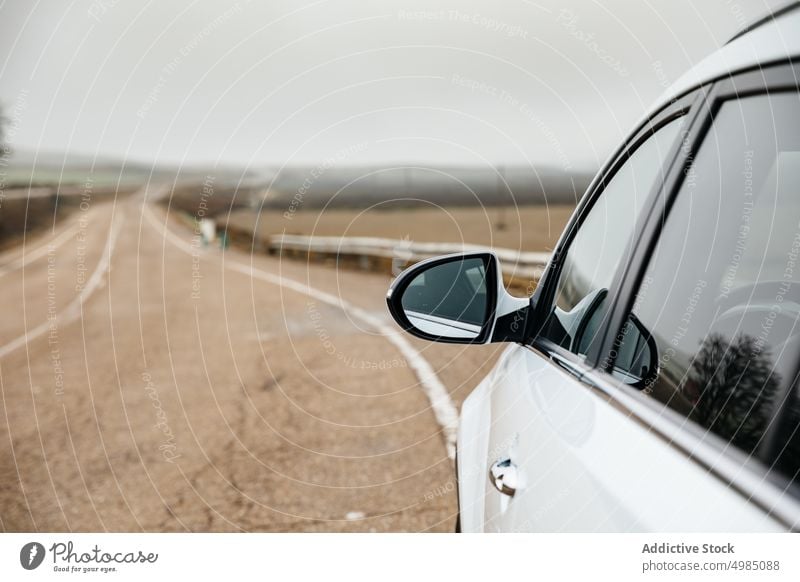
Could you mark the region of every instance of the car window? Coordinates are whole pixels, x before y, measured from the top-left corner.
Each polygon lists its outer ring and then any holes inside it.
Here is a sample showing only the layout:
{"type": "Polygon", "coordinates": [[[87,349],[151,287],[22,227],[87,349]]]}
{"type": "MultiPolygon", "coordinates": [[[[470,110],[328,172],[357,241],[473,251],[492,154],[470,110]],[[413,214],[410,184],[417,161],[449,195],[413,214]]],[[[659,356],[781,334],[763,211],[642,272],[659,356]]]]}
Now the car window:
{"type": "MultiPolygon", "coordinates": [[[[790,394],[800,355],[800,97],[795,92],[748,97],[723,103],[687,172],[634,301],[632,313],[641,333],[620,333],[616,352],[636,354],[643,335],[655,352],[645,358],[656,364],[656,373],[642,386],[645,392],[747,452],[765,455],[791,477],[800,469],[797,431],[800,405],[797,393],[790,394]],[[772,428],[773,441],[766,437],[772,428]],[[779,423],[781,416],[789,425],[779,423]]],[[[642,378],[630,361],[616,361],[615,374],[626,380],[642,378]]]]}
{"type": "Polygon", "coordinates": [[[656,182],[663,177],[664,165],[671,146],[675,141],[683,120],[682,116],[660,127],[633,152],[609,181],[581,224],[568,249],[555,291],[555,300],[543,332],[543,336],[576,353],[584,353],[598,329],[605,304],[608,288],[616,270],[631,246],[634,226],[647,198],[656,182]]]}

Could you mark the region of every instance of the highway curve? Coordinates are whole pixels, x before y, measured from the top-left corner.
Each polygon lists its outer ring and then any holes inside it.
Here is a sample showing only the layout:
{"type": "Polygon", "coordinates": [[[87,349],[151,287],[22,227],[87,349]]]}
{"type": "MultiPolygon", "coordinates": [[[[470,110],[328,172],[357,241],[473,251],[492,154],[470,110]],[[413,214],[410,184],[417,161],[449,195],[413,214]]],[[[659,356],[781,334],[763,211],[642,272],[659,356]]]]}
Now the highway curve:
{"type": "Polygon", "coordinates": [[[0,332],[0,529],[15,531],[453,531],[456,509],[453,469],[440,409],[431,407],[430,387],[420,383],[419,364],[431,367],[456,408],[489,369],[501,346],[465,347],[427,344],[401,335],[408,349],[401,350],[384,307],[387,276],[287,261],[237,250],[202,246],[187,222],[149,202],[144,190],[139,195],[81,210],[56,228],[0,256],[0,282],[5,310],[0,332]]]}

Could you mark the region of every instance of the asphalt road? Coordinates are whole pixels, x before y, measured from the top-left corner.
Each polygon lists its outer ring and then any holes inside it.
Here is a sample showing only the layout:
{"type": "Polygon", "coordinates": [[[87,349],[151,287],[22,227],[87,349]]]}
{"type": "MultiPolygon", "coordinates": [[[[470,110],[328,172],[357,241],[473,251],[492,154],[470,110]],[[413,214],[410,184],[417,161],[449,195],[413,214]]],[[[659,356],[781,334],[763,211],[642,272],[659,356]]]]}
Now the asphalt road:
{"type": "Polygon", "coordinates": [[[501,346],[465,347],[427,344],[400,334],[384,310],[387,276],[276,259],[235,249],[204,248],[186,222],[147,201],[145,193],[79,210],[55,228],[0,256],[0,284],[4,308],[0,336],[0,529],[17,531],[452,531],[456,513],[455,484],[448,444],[447,419],[489,369],[501,346]]]}

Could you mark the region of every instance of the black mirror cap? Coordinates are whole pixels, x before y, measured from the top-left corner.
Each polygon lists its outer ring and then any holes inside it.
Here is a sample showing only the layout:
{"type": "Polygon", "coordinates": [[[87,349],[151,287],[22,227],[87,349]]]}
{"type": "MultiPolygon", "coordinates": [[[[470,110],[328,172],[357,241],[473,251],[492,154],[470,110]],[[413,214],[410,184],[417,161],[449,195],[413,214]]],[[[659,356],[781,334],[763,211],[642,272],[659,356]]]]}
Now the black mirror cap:
{"type": "Polygon", "coordinates": [[[406,269],[393,281],[386,295],[387,307],[393,318],[403,330],[418,338],[441,343],[468,344],[484,344],[489,342],[494,325],[499,283],[498,261],[493,253],[482,251],[446,255],[425,260],[406,269]],[[413,326],[408,319],[402,306],[402,297],[404,292],[417,275],[431,268],[451,262],[461,261],[476,258],[483,260],[486,277],[487,299],[487,307],[480,333],[474,338],[456,338],[444,336],[438,336],[426,333],[413,326]]]}

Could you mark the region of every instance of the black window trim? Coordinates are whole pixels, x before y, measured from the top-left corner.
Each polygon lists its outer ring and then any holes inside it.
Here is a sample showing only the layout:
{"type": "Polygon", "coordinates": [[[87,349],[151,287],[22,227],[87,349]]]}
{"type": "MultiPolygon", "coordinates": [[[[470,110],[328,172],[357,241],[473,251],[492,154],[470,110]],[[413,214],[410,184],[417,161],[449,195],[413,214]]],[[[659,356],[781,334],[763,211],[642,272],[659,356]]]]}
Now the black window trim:
{"type": "MultiPolygon", "coordinates": [[[[609,317],[599,351],[600,358],[587,362],[589,368],[582,377],[583,382],[596,388],[603,384],[617,386],[626,392],[633,391],[640,400],[664,410],[663,419],[671,424],[678,424],[681,430],[693,435],[698,442],[698,448],[718,457],[721,451],[728,459],[745,460],[741,465],[750,475],[764,480],[773,486],[773,494],[788,496],[794,501],[787,510],[777,511],[773,506],[775,499],[766,499],[764,494],[746,486],[741,492],[748,500],[766,509],[768,513],[791,529],[797,529],[800,519],[800,484],[780,475],[755,455],[746,455],[715,434],[702,430],[689,420],[660,403],[630,387],[624,386],[610,374],[614,344],[632,306],[664,223],[682,186],[685,173],[707,134],[716,113],[725,101],[757,95],[800,90],[800,64],[786,59],[782,62],[757,69],[747,69],[715,82],[708,90],[707,97],[692,114],[684,146],[666,176],[656,202],[661,208],[652,207],[641,232],[640,241],[624,267],[618,271],[620,286],[609,310],[609,317]]],[[[797,390],[800,379],[800,361],[788,393],[797,390]]],[[[772,425],[764,440],[785,421],[782,410],[780,419],[772,425]]],[[[707,457],[693,448],[691,458],[707,457]]],[[[730,487],[737,484],[718,474],[730,487]]],[[[715,474],[713,460],[705,465],[715,474]]]]}

